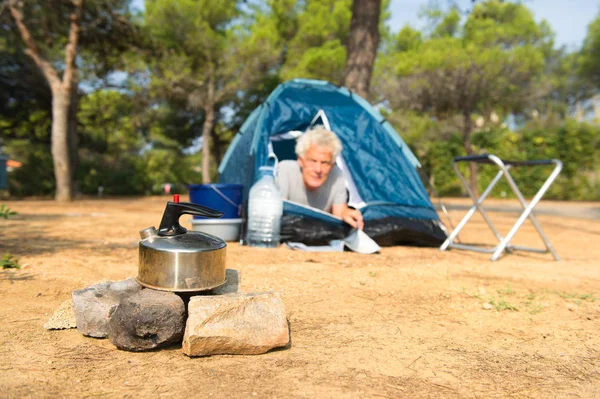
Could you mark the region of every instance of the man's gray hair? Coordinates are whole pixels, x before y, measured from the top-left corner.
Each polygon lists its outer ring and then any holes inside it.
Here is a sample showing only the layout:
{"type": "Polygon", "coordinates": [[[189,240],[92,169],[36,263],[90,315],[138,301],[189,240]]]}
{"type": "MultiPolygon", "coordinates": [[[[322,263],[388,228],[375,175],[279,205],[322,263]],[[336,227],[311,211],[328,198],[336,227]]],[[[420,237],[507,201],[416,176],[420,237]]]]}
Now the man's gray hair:
{"type": "Polygon", "coordinates": [[[335,133],[321,126],[317,126],[303,134],[297,139],[295,150],[297,156],[304,157],[309,148],[314,145],[321,147],[326,147],[330,149],[332,153],[332,159],[334,162],[336,158],[341,152],[343,147],[341,142],[335,133]]]}

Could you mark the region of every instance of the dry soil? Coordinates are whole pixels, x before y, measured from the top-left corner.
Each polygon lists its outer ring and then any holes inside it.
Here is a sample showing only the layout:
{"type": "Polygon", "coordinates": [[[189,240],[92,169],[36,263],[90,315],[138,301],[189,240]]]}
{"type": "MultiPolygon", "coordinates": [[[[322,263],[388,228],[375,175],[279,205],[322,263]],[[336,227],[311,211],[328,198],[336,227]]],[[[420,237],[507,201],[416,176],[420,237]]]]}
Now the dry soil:
{"type": "MultiPolygon", "coordinates": [[[[514,253],[492,263],[487,254],[454,250],[442,252],[435,248],[387,247],[377,254],[295,252],[283,246],[277,249],[256,249],[229,243],[227,250],[227,267],[242,271],[242,289],[249,292],[277,290],[282,293],[289,318],[292,341],[290,347],[256,356],[217,356],[191,359],[182,354],[180,346],[144,353],[132,353],[115,349],[109,340],[84,337],[74,329],[50,331],[42,327],[61,303],[70,298],[71,292],[104,279],[117,280],[137,275],[138,230],[159,223],[166,198],[83,200],[61,205],[52,201],[10,201],[6,204],[20,214],[0,223],[0,254],[7,252],[19,258],[21,269],[0,271],[0,397],[268,397],[395,398],[600,397],[600,221],[540,214],[538,220],[563,260],[557,263],[549,254],[514,253]]],[[[475,218],[461,236],[462,242],[494,243],[494,237],[481,218],[475,218]]],[[[525,223],[513,243],[541,247],[542,242],[530,222],[525,223]]],[[[515,213],[490,213],[504,234],[515,220],[515,213]]],[[[466,211],[458,210],[450,212],[455,225],[466,211]]]]}

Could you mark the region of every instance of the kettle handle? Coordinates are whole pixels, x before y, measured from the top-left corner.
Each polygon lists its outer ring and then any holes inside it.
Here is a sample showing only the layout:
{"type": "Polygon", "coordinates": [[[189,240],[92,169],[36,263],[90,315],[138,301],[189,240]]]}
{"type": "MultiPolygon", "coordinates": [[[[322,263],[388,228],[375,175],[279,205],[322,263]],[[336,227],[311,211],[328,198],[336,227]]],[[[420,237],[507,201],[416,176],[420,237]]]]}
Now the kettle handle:
{"type": "Polygon", "coordinates": [[[168,201],[158,231],[158,235],[163,236],[172,236],[186,233],[187,229],[183,227],[179,224],[179,219],[181,215],[186,214],[215,218],[223,217],[223,213],[201,205],[183,202],[177,203],[168,201]]]}

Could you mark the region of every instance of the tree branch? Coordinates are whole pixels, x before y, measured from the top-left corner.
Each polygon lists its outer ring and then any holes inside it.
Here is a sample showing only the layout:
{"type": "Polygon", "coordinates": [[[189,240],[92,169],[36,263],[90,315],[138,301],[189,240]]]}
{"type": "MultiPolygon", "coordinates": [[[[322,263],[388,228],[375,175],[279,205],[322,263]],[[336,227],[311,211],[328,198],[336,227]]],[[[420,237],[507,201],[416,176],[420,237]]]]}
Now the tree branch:
{"type": "Polygon", "coordinates": [[[1,16],[4,11],[4,10],[8,5],[8,0],[4,1],[0,4],[0,14],[1,16]]]}
{"type": "Polygon", "coordinates": [[[20,32],[21,36],[27,47],[26,54],[30,56],[35,63],[40,69],[47,80],[51,88],[55,88],[60,86],[60,80],[58,74],[49,61],[42,57],[36,42],[23,20],[24,20],[22,11],[16,0],[8,0],[8,5],[10,12],[14,19],[20,32]]]}
{"type": "Polygon", "coordinates": [[[72,90],[71,89],[76,68],[75,65],[75,59],[79,34],[81,28],[80,24],[83,5],[83,0],[74,0],[73,2],[75,9],[70,16],[70,27],[68,43],[65,52],[65,71],[63,77],[63,86],[66,91],[72,90]]]}

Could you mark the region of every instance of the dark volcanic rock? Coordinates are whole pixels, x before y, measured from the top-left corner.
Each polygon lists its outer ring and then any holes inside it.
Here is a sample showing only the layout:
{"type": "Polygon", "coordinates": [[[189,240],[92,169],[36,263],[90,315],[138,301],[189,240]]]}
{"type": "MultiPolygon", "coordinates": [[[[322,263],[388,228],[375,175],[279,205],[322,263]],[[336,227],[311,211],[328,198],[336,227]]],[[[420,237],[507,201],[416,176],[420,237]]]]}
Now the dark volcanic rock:
{"type": "Polygon", "coordinates": [[[185,308],[183,300],[174,293],[148,289],[144,290],[123,300],[112,314],[108,326],[108,336],[110,340],[117,348],[132,351],[144,351],[166,346],[182,339],[185,327],[185,308]]]}
{"type": "Polygon", "coordinates": [[[111,313],[121,300],[142,290],[142,286],[138,284],[134,278],[113,282],[109,281],[105,281],[83,289],[74,291],[72,295],[75,318],[78,331],[84,335],[99,338],[103,338],[107,336],[107,327],[111,313]]]}

